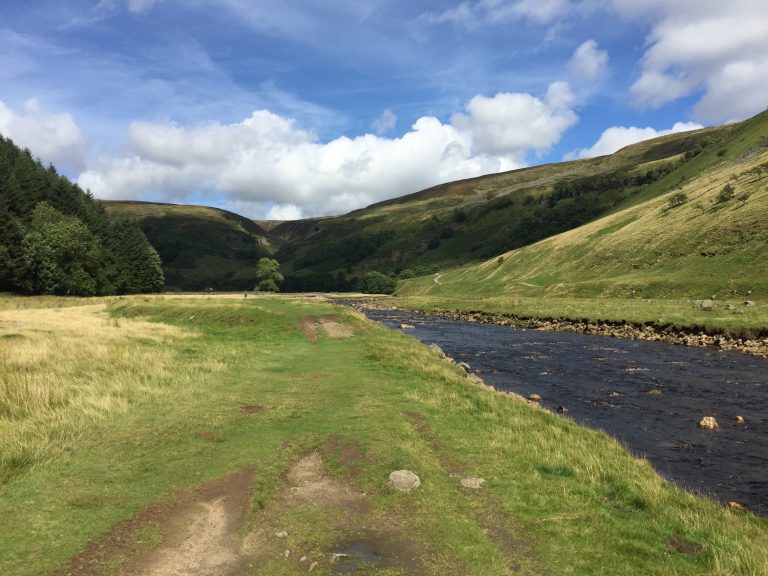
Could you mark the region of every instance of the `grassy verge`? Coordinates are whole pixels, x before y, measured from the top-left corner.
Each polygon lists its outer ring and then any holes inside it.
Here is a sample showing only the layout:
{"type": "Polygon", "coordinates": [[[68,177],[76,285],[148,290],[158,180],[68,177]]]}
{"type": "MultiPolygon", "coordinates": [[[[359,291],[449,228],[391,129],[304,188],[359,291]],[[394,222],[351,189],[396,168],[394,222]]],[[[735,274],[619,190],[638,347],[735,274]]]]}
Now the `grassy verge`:
{"type": "MultiPolygon", "coordinates": [[[[246,469],[254,474],[242,539],[277,528],[288,532],[283,546],[320,559],[342,541],[365,534],[382,534],[418,553],[411,568],[372,564],[358,571],[370,574],[768,574],[768,523],[747,513],[733,512],[669,486],[644,461],[633,458],[614,440],[514,399],[472,385],[453,364],[439,359],[412,339],[367,322],[351,311],[299,300],[159,297],[87,302],[56,308],[31,300],[0,299],[0,465],[0,573],[18,576],[54,574],[89,543],[98,540],[111,526],[172,495],[246,469]],[[286,477],[304,454],[318,452],[327,468],[325,484],[366,500],[353,515],[333,503],[320,506],[291,504],[286,477]],[[405,467],[420,475],[423,486],[410,494],[397,493],[387,486],[388,473],[405,467]],[[471,476],[487,480],[477,493],[461,489],[458,479],[471,476]],[[695,553],[675,551],[674,541],[689,542],[695,553]]],[[[143,525],[125,533],[125,542],[89,568],[93,574],[134,574],[136,558],[173,543],[153,525],[143,525]]],[[[262,563],[242,567],[245,574],[306,574],[307,564],[268,545],[262,563]]],[[[330,574],[333,566],[320,560],[313,573],[330,574]]]]}
{"type": "Polygon", "coordinates": [[[640,323],[651,323],[661,326],[673,325],[679,327],[699,326],[714,330],[729,331],[736,333],[765,330],[768,326],[768,303],[756,302],[750,306],[744,306],[744,299],[717,300],[713,311],[704,311],[690,299],[664,299],[586,298],[506,296],[472,297],[446,296],[404,296],[381,301],[391,305],[422,311],[438,310],[481,311],[496,314],[513,314],[521,317],[544,318],[582,319],[640,323]]]}

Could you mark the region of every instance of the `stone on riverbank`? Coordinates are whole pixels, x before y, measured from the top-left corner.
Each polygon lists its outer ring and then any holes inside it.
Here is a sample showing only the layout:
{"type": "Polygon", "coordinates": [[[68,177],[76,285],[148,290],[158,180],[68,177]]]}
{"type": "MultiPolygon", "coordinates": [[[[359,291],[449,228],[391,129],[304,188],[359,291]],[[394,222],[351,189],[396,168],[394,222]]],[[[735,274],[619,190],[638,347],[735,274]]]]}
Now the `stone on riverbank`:
{"type": "Polygon", "coordinates": [[[737,415],[734,419],[734,423],[737,425],[745,425],[746,422],[744,417],[739,415],[737,415]]]}
{"type": "Polygon", "coordinates": [[[534,402],[540,402],[542,398],[541,397],[539,394],[533,393],[528,396],[528,399],[534,402]]]}

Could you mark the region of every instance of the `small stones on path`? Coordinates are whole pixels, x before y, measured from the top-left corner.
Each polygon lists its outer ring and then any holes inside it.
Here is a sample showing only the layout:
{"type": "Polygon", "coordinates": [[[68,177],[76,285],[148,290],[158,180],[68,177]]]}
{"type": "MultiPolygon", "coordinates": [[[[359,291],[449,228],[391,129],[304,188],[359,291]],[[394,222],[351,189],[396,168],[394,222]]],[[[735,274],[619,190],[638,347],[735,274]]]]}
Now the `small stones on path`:
{"type": "Polygon", "coordinates": [[[460,481],[461,486],[465,488],[475,490],[480,489],[485,480],[484,478],[474,477],[472,478],[465,478],[460,481]]]}
{"type": "Polygon", "coordinates": [[[288,536],[287,532],[285,531],[279,531],[275,533],[275,536],[278,538],[284,538],[288,536]]]}
{"type": "Polygon", "coordinates": [[[528,396],[528,399],[533,402],[541,402],[542,398],[539,394],[533,393],[528,396]]]}
{"type": "Polygon", "coordinates": [[[403,492],[410,492],[418,488],[421,484],[420,479],[416,474],[408,470],[399,470],[392,472],[389,476],[389,483],[397,490],[403,492]]]}
{"type": "Polygon", "coordinates": [[[719,425],[717,421],[714,417],[710,416],[706,416],[702,418],[698,424],[699,428],[707,430],[716,431],[720,429],[719,425]]]}
{"type": "Polygon", "coordinates": [[[316,567],[318,563],[317,561],[313,561],[310,565],[308,571],[309,572],[313,571],[315,567],[316,567]]]}
{"type": "Polygon", "coordinates": [[[734,424],[737,425],[742,426],[746,424],[746,420],[743,416],[737,415],[734,419],[734,424]]]}

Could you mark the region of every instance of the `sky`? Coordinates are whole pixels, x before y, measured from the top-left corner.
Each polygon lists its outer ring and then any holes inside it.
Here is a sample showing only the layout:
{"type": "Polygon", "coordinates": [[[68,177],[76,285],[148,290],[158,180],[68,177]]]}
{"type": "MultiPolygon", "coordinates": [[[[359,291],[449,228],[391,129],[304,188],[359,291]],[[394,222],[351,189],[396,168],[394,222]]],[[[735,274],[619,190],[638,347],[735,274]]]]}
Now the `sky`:
{"type": "Polygon", "coordinates": [[[768,1],[749,0],[259,0],[0,0],[0,131],[100,198],[193,203],[225,208],[256,219],[289,219],[342,213],[448,181],[533,165],[603,155],[645,138],[748,118],[768,107],[768,1]]]}

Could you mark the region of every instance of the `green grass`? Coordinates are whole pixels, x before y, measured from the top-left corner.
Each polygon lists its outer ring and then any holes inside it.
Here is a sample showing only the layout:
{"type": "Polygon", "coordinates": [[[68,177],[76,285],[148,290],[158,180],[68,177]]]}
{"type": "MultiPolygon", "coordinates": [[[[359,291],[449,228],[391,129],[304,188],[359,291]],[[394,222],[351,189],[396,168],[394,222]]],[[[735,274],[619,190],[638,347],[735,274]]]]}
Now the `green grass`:
{"type": "MultiPolygon", "coordinates": [[[[338,524],[345,515],[337,510],[306,507],[278,509],[285,471],[304,454],[318,450],[333,479],[367,495],[376,527],[396,527],[421,553],[426,574],[765,574],[768,570],[768,522],[750,515],[735,513],[670,486],[644,461],[631,457],[616,441],[510,397],[473,386],[454,365],[438,359],[413,339],[369,323],[351,311],[299,300],[146,297],[110,301],[108,315],[98,306],[50,308],[50,298],[38,307],[33,300],[0,299],[0,333],[19,333],[37,342],[37,361],[15,366],[3,364],[1,399],[5,401],[21,373],[33,389],[43,390],[58,378],[69,390],[63,402],[31,405],[26,413],[0,413],[0,445],[4,452],[14,440],[33,447],[40,439],[29,433],[29,421],[46,441],[30,461],[5,469],[0,499],[0,573],[18,576],[53,574],[72,556],[121,520],[178,490],[192,488],[252,465],[255,471],[249,527],[277,524],[289,534],[286,546],[300,546],[318,555],[346,536],[338,524]],[[303,317],[332,315],[355,336],[335,340],[320,332],[312,345],[297,327],[303,317]],[[363,456],[358,477],[346,477],[343,463],[327,442],[330,436],[358,446],[363,456]],[[386,487],[390,470],[411,468],[422,478],[422,488],[407,496],[386,487]],[[66,335],[65,357],[56,356],[57,326],[74,317],[85,327],[78,347],[75,327],[66,335]],[[669,550],[666,543],[675,535],[704,546],[700,555],[692,556],[669,550]],[[482,476],[487,482],[478,494],[467,495],[457,485],[462,476],[482,476]],[[516,546],[517,570],[510,569],[500,533],[516,546]],[[108,354],[89,354],[94,338],[111,337],[108,354]],[[121,382],[143,375],[139,389],[123,389],[121,382]],[[241,412],[241,405],[263,405],[264,411],[256,415],[241,412]]],[[[274,558],[252,574],[291,574],[305,572],[308,567],[274,558]]],[[[135,550],[153,549],[163,540],[159,531],[145,527],[132,535],[135,550]]],[[[115,573],[126,559],[118,554],[108,559],[107,573],[115,573]]],[[[19,352],[24,340],[5,340],[1,350],[19,352]]],[[[329,574],[325,563],[314,572],[329,574]]]]}

